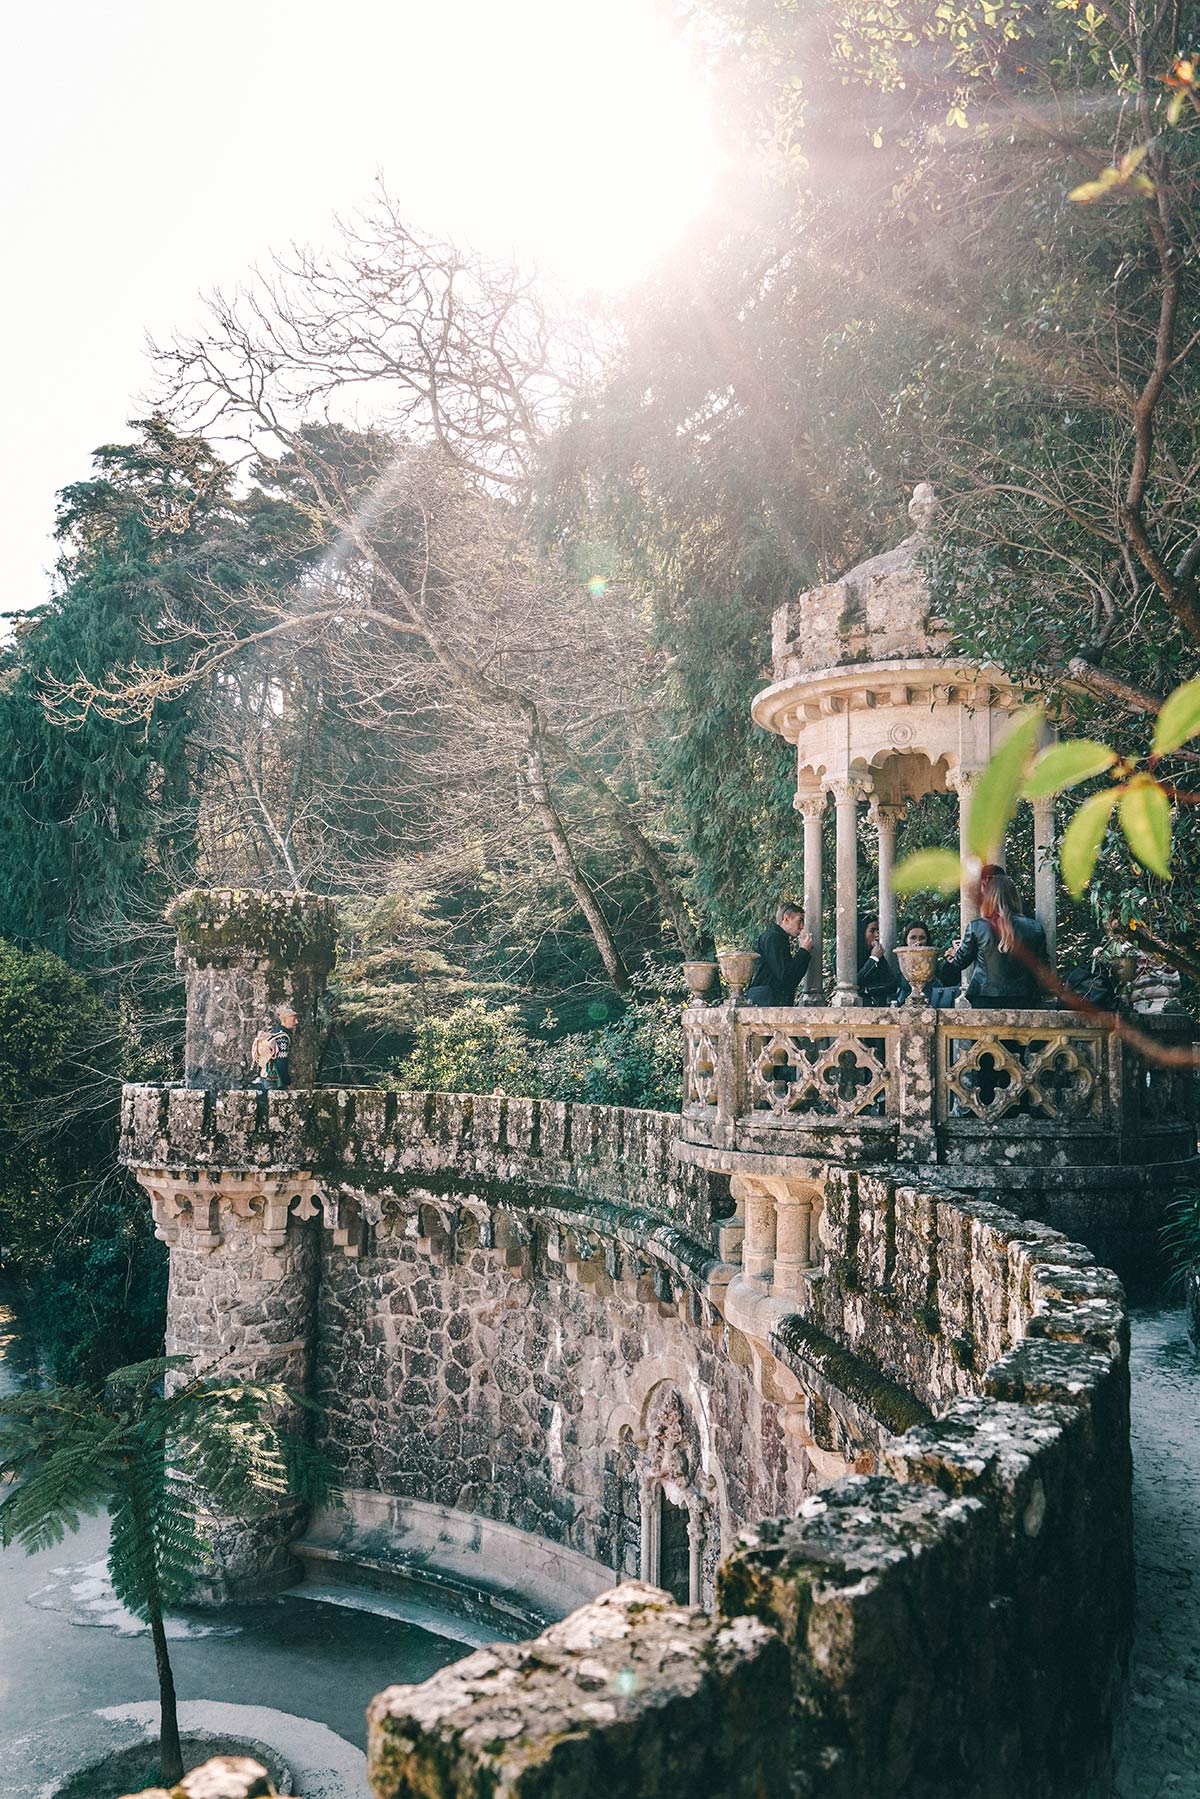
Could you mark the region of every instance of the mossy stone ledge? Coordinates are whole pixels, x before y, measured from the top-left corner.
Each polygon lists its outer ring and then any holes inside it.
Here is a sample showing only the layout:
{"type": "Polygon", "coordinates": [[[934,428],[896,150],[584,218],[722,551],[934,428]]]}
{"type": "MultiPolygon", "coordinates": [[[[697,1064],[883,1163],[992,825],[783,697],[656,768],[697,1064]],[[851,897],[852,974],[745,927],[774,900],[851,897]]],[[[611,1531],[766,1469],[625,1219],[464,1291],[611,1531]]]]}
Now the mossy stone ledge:
{"type": "Polygon", "coordinates": [[[167,909],[166,918],[176,929],[180,954],[198,963],[214,963],[231,956],[254,956],[282,970],[305,964],[321,969],[326,976],[334,963],[337,927],[337,905],[331,897],[300,891],[290,892],[195,888],[180,894],[167,909]]]}

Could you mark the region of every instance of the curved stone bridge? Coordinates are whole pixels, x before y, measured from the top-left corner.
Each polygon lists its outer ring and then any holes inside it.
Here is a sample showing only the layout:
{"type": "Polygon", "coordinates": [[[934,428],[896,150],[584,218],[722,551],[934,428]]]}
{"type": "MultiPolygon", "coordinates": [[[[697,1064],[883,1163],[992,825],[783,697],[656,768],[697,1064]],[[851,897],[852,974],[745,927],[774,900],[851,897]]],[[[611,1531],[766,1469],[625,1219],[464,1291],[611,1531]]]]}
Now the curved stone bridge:
{"type": "MultiPolygon", "coordinates": [[[[378,1701],[372,1736],[379,1793],[645,1793],[663,1730],[689,1741],[677,1778],[696,1793],[875,1793],[1067,1795],[1103,1780],[1131,1618],[1126,1333],[1119,1283],[1052,1228],[886,1176],[836,1167],[781,1204],[772,1245],[721,1177],[678,1159],[679,1118],[540,1101],[314,1090],[279,1094],[128,1088],[122,1153],[148,1191],[171,1254],[170,1349],[289,1379],[322,1406],[322,1440],[347,1485],[348,1512],[312,1521],[301,1551],[500,1584],[470,1553],[473,1541],[547,1613],[594,1601],[532,1646],[483,1651],[417,1690],[392,1689],[378,1701]],[[602,1590],[632,1574],[672,1594],[602,1590]],[[672,1609],[690,1598],[715,1608],[704,1617],[672,1609]]],[[[294,1515],[219,1535],[211,1598],[293,1577],[294,1515]]]]}
{"type": "Polygon", "coordinates": [[[332,954],[329,907],[298,896],[209,894],[180,901],[181,961],[188,971],[187,1087],[126,1089],[121,1144],[171,1252],[167,1348],[249,1375],[281,1378],[316,1403],[317,1435],[343,1481],[345,1507],[308,1520],[284,1503],[273,1516],[217,1522],[205,1590],[212,1601],[294,1580],[302,1557],[328,1557],[521,1597],[533,1620],[559,1619],[534,1642],[481,1651],[418,1689],[388,1689],[371,1708],[372,1774],[378,1799],[664,1799],[762,1799],[787,1792],[827,1799],[1065,1799],[1105,1793],[1132,1614],[1127,1328],[1121,1284],[1055,1226],[1086,1201],[1126,1230],[1152,1178],[1185,1169],[1194,1149],[1190,1098],[1129,1061],[1120,1038],[1046,1015],[689,1010],[686,1105],[682,1117],[534,1100],[339,1089],[247,1090],[252,1042],[282,997],[298,1012],[294,1065],[313,1070],[319,986],[332,954]]]}

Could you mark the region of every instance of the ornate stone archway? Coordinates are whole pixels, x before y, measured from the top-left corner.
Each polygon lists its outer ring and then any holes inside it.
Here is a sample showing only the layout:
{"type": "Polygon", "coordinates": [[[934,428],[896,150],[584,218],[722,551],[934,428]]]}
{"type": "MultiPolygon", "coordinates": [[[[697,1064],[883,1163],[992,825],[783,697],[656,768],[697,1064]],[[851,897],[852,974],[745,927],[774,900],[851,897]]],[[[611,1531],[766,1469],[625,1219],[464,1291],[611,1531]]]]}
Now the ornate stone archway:
{"type": "Polygon", "coordinates": [[[679,1390],[665,1381],[653,1390],[646,1407],[644,1444],[638,1466],[641,1503],[641,1578],[660,1586],[667,1571],[663,1564],[664,1545],[663,1536],[664,1505],[679,1508],[687,1513],[688,1567],[688,1603],[701,1604],[705,1550],[715,1515],[715,1481],[703,1471],[699,1430],[679,1390]]]}

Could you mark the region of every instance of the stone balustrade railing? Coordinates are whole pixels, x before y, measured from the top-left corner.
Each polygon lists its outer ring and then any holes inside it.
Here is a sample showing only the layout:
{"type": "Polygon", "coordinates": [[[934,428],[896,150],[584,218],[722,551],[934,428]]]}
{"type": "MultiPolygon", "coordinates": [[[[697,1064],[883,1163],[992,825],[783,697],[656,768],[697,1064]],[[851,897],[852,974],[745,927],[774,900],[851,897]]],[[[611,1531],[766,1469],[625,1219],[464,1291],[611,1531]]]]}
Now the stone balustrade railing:
{"type": "MultiPolygon", "coordinates": [[[[1046,1010],[936,1010],[929,1008],[694,1008],[685,1012],[684,1141],[697,1146],[760,1155],[823,1155],[861,1164],[967,1164],[983,1159],[998,1166],[1053,1166],[1065,1148],[1073,1165],[1183,1161],[1195,1150],[1195,1076],[1191,1070],[1149,1061],[1114,1031],[1069,1014],[1046,1010]]],[[[1171,1048],[1190,1042],[1195,1030],[1188,1018],[1138,1019],[1139,1030],[1171,1048]]]]}

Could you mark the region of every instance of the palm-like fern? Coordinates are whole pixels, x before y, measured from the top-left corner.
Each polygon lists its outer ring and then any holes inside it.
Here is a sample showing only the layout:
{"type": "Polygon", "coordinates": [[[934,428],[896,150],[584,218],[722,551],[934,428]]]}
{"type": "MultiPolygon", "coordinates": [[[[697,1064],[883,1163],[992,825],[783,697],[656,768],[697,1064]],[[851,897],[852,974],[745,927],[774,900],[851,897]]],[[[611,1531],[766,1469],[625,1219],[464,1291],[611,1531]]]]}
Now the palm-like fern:
{"type": "Polygon", "coordinates": [[[0,1505],[0,1542],[18,1543],[30,1553],[57,1544],[86,1517],[107,1506],[112,1521],[107,1565],[116,1595],[128,1609],[149,1623],[156,1655],[162,1704],[162,1773],[168,1785],[182,1777],[175,1695],[163,1624],[163,1608],[182,1600],[207,1548],[196,1510],[252,1515],[291,1495],[299,1502],[316,1503],[329,1492],[325,1464],[312,1447],[281,1429],[278,1418],[305,1402],[277,1382],[258,1383],[210,1374],[180,1380],[168,1393],[166,1378],[187,1366],[187,1358],[163,1357],[114,1370],[99,1384],[50,1387],[0,1398],[0,1475],[17,1483],[0,1505]]]}

